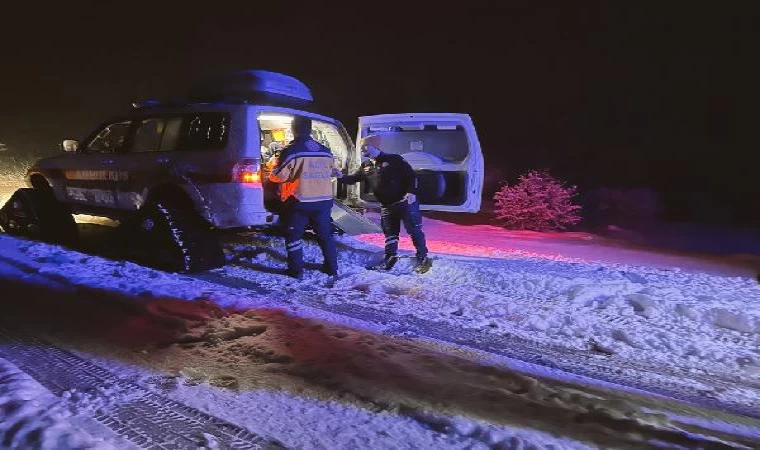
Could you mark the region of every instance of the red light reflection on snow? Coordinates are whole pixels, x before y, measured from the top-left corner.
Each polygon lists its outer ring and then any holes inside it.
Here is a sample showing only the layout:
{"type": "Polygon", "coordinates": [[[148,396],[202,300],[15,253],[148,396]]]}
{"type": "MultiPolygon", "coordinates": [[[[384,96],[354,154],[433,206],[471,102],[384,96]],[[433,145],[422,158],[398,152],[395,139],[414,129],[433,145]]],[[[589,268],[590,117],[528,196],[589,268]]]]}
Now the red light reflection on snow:
{"type": "Polygon", "coordinates": [[[227,311],[209,301],[189,301],[171,298],[154,298],[141,301],[141,308],[131,314],[103,314],[97,318],[102,327],[103,337],[116,343],[129,346],[137,346],[149,344],[159,344],[171,342],[178,333],[186,332],[190,326],[195,326],[232,313],[234,311],[227,311]]]}
{"type": "MultiPolygon", "coordinates": [[[[426,243],[429,251],[432,253],[474,257],[505,258],[512,258],[517,256],[524,257],[546,258],[548,256],[555,257],[560,255],[543,253],[537,253],[501,247],[495,247],[480,245],[427,239],[426,243]]],[[[364,243],[376,246],[380,249],[384,248],[385,237],[381,234],[364,234],[366,235],[355,236],[364,243]]],[[[411,240],[407,235],[400,238],[399,245],[399,250],[414,252],[415,248],[411,240]]],[[[535,240],[541,237],[536,235],[535,240]]],[[[525,239],[522,235],[519,239],[525,239]]]]}

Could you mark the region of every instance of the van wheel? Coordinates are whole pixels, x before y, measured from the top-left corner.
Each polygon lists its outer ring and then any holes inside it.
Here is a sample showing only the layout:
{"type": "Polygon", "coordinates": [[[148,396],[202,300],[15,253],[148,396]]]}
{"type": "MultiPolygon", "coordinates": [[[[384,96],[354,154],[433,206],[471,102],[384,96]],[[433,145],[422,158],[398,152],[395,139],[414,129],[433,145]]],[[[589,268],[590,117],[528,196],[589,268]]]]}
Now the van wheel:
{"type": "Polygon", "coordinates": [[[8,234],[38,239],[52,243],[68,245],[75,244],[78,238],[78,232],[76,224],[71,213],[65,205],[60,203],[53,197],[53,193],[31,188],[23,188],[17,190],[0,210],[0,227],[8,234]]]}
{"type": "Polygon", "coordinates": [[[145,205],[138,213],[133,225],[134,247],[138,249],[138,262],[161,270],[190,273],[220,267],[225,264],[225,256],[221,246],[209,230],[204,220],[194,212],[181,209],[168,202],[157,201],[145,205]]]}

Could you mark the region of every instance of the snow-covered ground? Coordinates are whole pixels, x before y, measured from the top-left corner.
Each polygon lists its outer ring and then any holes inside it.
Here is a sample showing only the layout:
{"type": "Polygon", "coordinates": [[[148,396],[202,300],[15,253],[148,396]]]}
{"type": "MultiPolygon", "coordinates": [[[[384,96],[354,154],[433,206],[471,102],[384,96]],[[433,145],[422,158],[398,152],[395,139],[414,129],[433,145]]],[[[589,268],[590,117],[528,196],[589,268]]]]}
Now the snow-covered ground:
{"type": "MultiPolygon", "coordinates": [[[[300,282],[276,273],[284,264],[283,240],[272,235],[232,236],[226,242],[230,265],[201,276],[171,275],[132,264],[0,235],[0,270],[10,317],[38,336],[143,387],[293,448],[558,448],[678,446],[689,448],[718,446],[704,435],[750,448],[760,440],[760,425],[756,419],[707,410],[502,356],[409,329],[398,332],[402,323],[424,323],[476,337],[473,343],[505,338],[572,358],[582,354],[622,380],[644,380],[636,386],[666,384],[675,391],[700,392],[707,399],[760,415],[760,288],[751,269],[730,257],[708,259],[630,249],[585,233],[557,234],[514,232],[488,226],[463,226],[426,219],[425,226],[435,267],[423,276],[410,274],[410,260],[402,260],[390,274],[363,269],[381,250],[382,236],[339,237],[341,277],[334,283],[314,269],[300,282]],[[370,316],[338,314],[340,308],[399,318],[397,322],[374,321],[370,316]]],[[[2,407],[0,434],[20,441],[48,429],[67,430],[45,440],[78,439],[83,445],[122,445],[93,425],[78,435],[73,420],[83,421],[97,410],[76,396],[56,400],[37,388],[6,360],[1,367],[13,376],[0,378],[1,405],[13,401],[17,409],[2,407]],[[53,404],[67,414],[43,415],[35,413],[53,404]],[[20,391],[4,382],[8,378],[32,393],[14,397],[20,391]]],[[[319,262],[319,249],[311,242],[306,249],[307,261],[319,262]]],[[[105,405],[118,405],[121,397],[104,395],[105,405]]],[[[410,241],[402,239],[402,249],[411,253],[410,241]]]]}

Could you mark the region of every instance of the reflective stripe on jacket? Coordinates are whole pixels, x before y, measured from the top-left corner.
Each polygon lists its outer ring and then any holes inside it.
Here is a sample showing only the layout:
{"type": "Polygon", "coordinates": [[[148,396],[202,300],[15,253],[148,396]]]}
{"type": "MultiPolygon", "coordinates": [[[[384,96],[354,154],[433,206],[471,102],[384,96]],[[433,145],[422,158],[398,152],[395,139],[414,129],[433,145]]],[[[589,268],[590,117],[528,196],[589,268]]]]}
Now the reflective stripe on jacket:
{"type": "Polygon", "coordinates": [[[312,139],[306,139],[296,139],[283,149],[280,159],[276,167],[269,177],[270,181],[281,184],[280,195],[282,201],[286,201],[292,196],[302,202],[311,202],[333,199],[333,188],[331,180],[331,175],[333,164],[333,156],[328,148],[312,139]]]}

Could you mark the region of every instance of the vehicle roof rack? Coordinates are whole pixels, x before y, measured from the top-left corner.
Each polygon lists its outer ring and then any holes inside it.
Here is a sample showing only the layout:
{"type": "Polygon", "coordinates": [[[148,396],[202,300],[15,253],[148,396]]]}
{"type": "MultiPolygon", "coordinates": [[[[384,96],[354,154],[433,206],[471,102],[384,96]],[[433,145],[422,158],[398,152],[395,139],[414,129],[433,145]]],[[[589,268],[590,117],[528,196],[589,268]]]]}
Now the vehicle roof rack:
{"type": "Polygon", "coordinates": [[[309,88],[302,82],[293,77],[280,73],[262,70],[245,70],[207,78],[191,87],[186,98],[167,101],[162,101],[155,99],[148,99],[131,103],[134,109],[163,108],[179,107],[197,104],[256,104],[289,107],[311,110],[315,107],[313,97],[309,88]]]}
{"type": "Polygon", "coordinates": [[[132,102],[132,107],[135,109],[139,109],[155,107],[163,106],[165,104],[159,100],[155,99],[148,99],[144,100],[132,102]]]}
{"type": "Polygon", "coordinates": [[[293,77],[280,73],[262,70],[245,70],[208,78],[193,86],[188,93],[189,100],[209,102],[220,101],[228,102],[237,100],[243,102],[258,102],[265,99],[272,101],[282,101],[291,103],[306,104],[314,101],[310,89],[302,82],[293,77]]]}

